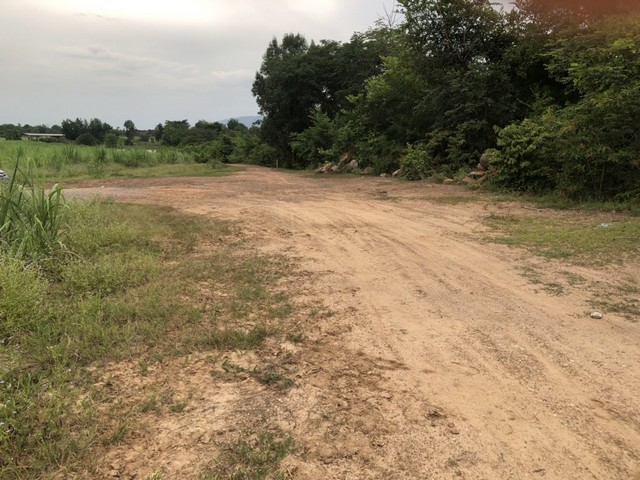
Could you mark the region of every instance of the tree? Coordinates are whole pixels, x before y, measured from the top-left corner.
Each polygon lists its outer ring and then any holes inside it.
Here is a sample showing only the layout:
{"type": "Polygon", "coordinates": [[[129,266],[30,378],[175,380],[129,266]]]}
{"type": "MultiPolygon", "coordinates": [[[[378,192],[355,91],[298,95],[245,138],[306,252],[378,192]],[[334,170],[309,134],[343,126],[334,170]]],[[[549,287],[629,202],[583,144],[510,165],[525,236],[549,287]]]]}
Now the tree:
{"type": "Polygon", "coordinates": [[[247,128],[244,124],[240,123],[237,119],[233,118],[227,121],[227,128],[232,131],[240,131],[247,130],[247,128]]]}
{"type": "Polygon", "coordinates": [[[627,14],[640,11],[640,4],[635,0],[610,0],[606,1],[600,0],[516,0],[515,4],[516,8],[526,11],[530,14],[540,18],[544,18],[548,19],[552,16],[565,15],[577,15],[585,17],[599,18],[606,15],[627,14]]]}
{"type": "Polygon", "coordinates": [[[510,39],[506,32],[506,19],[492,7],[490,0],[398,0],[404,9],[405,22],[404,28],[410,39],[412,50],[426,61],[426,66],[430,68],[436,66],[466,69],[472,64],[489,63],[500,59],[510,39]]]}
{"type": "Polygon", "coordinates": [[[497,170],[495,182],[501,186],[520,190],[559,191],[565,196],[581,199],[628,199],[640,197],[640,140],[636,126],[630,119],[640,118],[640,57],[636,54],[640,49],[640,14],[623,16],[611,16],[591,21],[577,33],[573,31],[553,39],[548,57],[547,68],[558,81],[564,84],[573,97],[572,101],[549,107],[545,112],[506,127],[499,132],[495,166],[497,170]]]}
{"type": "Polygon", "coordinates": [[[136,128],[134,122],[130,120],[126,120],[124,123],[125,132],[127,145],[132,145],[136,132],[136,128]]]}
{"type": "Polygon", "coordinates": [[[88,132],[88,124],[86,121],[76,117],[76,120],[72,120],[68,119],[63,120],[61,124],[62,131],[65,136],[68,140],[74,141],[83,133],[88,132]]]}
{"type": "Polygon", "coordinates": [[[156,140],[156,141],[160,142],[162,139],[163,134],[164,130],[164,126],[160,123],[155,127],[154,132],[154,136],[156,140]]]}
{"type": "Polygon", "coordinates": [[[19,140],[22,138],[22,134],[18,128],[13,128],[6,130],[3,135],[6,140],[19,140]]]}
{"type": "Polygon", "coordinates": [[[106,135],[108,133],[113,129],[109,124],[100,120],[96,118],[92,118],[89,122],[87,126],[87,130],[95,139],[99,143],[103,143],[106,135]]]}
{"type": "Polygon", "coordinates": [[[285,166],[305,167],[309,159],[300,158],[290,147],[292,135],[300,133],[311,126],[310,114],[318,109],[326,113],[331,118],[335,117],[341,109],[349,106],[348,96],[363,92],[368,77],[375,73],[380,65],[379,50],[376,43],[364,36],[356,36],[347,44],[325,40],[309,45],[303,36],[290,34],[284,36],[281,43],[275,39],[269,44],[260,69],[257,74],[252,91],[264,117],[260,127],[263,140],[278,150],[285,166]]]}
{"type": "Polygon", "coordinates": [[[183,140],[186,136],[189,130],[190,126],[188,120],[182,120],[180,121],[166,121],[164,127],[162,131],[162,144],[169,146],[176,146],[180,145],[183,140]]]}

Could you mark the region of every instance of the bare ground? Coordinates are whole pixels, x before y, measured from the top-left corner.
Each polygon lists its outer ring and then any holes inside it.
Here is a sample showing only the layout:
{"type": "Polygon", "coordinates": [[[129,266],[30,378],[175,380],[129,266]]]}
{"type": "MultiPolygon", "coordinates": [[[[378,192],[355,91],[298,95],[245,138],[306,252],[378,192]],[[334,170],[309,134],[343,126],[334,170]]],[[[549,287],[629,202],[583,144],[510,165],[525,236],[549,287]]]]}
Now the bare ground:
{"type": "Polygon", "coordinates": [[[640,266],[636,260],[612,267],[579,267],[536,257],[523,250],[491,243],[483,220],[492,213],[526,215],[578,215],[532,209],[449,186],[433,186],[373,178],[312,178],[253,167],[234,177],[86,183],[68,190],[68,196],[107,195],[118,200],[169,205],[186,212],[240,221],[253,246],[263,252],[285,254],[299,266],[287,279],[300,305],[317,305],[316,314],[298,318],[307,340],[299,344],[268,342],[260,352],[224,359],[250,367],[256,355],[286,359],[295,375],[295,387],[281,394],[247,377],[213,375],[221,360],[208,354],[160,362],[142,376],[135,365],[111,365],[104,384],[123,411],[151,393],[188,400],[185,411],[148,417],[123,443],[99,451],[93,477],[144,479],[156,472],[163,478],[198,478],[205,465],[215,465],[221,444],[265,421],[292,435],[296,446],[282,466],[288,477],[304,479],[640,479],[640,324],[606,312],[603,320],[590,319],[590,299],[599,293],[614,296],[621,286],[639,288],[640,266]]]}

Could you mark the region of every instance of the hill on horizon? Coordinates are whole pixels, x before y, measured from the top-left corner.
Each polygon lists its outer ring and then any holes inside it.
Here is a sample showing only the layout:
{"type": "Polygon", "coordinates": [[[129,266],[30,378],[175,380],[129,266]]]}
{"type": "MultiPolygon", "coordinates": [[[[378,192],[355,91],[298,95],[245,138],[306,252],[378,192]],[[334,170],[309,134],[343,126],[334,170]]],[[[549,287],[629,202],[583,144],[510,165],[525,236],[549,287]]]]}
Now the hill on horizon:
{"type": "Polygon", "coordinates": [[[258,115],[253,115],[255,116],[249,116],[231,117],[220,121],[226,125],[228,121],[232,118],[233,118],[237,120],[249,128],[250,127],[257,121],[262,120],[263,117],[258,115]]]}

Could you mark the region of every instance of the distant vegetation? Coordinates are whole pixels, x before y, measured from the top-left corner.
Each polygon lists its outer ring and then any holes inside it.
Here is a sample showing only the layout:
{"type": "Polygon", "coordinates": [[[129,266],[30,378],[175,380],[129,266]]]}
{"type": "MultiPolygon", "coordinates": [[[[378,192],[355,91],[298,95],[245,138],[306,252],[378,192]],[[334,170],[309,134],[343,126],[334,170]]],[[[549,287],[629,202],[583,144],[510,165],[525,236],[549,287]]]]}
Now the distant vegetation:
{"type": "Polygon", "coordinates": [[[462,176],[474,168],[484,152],[491,161],[491,185],[497,188],[538,193],[552,192],[565,198],[627,201],[640,199],[640,137],[635,120],[640,116],[640,15],[625,2],[517,0],[511,12],[497,11],[488,0],[400,0],[396,18],[393,13],[366,33],[357,33],[346,43],[325,40],[311,44],[301,35],[289,34],[269,44],[252,89],[264,117],[260,130],[261,139],[278,154],[282,164],[296,169],[315,166],[349,152],[363,167],[372,167],[375,173],[390,172],[402,167],[406,177],[419,180],[433,175],[462,176]]]}
{"type": "MultiPolygon", "coordinates": [[[[349,153],[362,169],[378,174],[399,170],[407,180],[461,178],[474,169],[483,153],[490,165],[488,186],[504,190],[554,195],[562,199],[640,203],[640,136],[634,119],[640,118],[640,8],[631,1],[602,2],[593,0],[516,0],[510,12],[496,10],[489,0],[399,0],[397,8],[365,33],[355,33],[347,43],[328,40],[309,42],[301,34],[289,34],[269,42],[252,89],[263,119],[249,128],[233,118],[225,124],[201,120],[192,126],[186,119],[161,122],[152,130],[138,130],[130,119],[117,129],[100,120],[66,119],[56,127],[0,125],[0,138],[17,139],[25,132],[64,133],[66,142],[102,146],[111,151],[128,146],[162,147],[176,151],[162,154],[199,162],[245,163],[301,169],[315,167],[349,153]]],[[[152,157],[143,153],[124,154],[100,150],[95,164],[112,155],[114,163],[145,163],[152,157]]],[[[52,164],[60,163],[63,153],[52,164]]]]}
{"type": "MultiPolygon", "coordinates": [[[[60,125],[48,126],[14,125],[10,124],[0,125],[0,138],[6,140],[0,144],[0,169],[11,169],[11,159],[18,149],[28,150],[39,168],[44,167],[57,176],[64,169],[73,169],[79,166],[88,170],[87,176],[100,176],[106,165],[118,165],[126,167],[146,167],[161,164],[194,163],[205,164],[238,163],[250,163],[267,165],[276,164],[276,152],[260,140],[258,126],[248,127],[236,119],[230,119],[226,123],[201,121],[191,126],[187,120],[169,121],[157,125],[153,130],[138,130],[130,119],[124,122],[124,128],[115,128],[97,118],[89,120],[77,118],[63,120],[60,125]],[[25,133],[60,134],[64,137],[43,137],[34,142],[14,144],[10,141],[20,141],[25,133]],[[44,143],[55,144],[49,148],[44,143]],[[84,147],[99,147],[90,149],[84,147]]],[[[68,177],[66,170],[62,177],[68,177]]],[[[72,170],[71,177],[76,176],[72,170]]]]}

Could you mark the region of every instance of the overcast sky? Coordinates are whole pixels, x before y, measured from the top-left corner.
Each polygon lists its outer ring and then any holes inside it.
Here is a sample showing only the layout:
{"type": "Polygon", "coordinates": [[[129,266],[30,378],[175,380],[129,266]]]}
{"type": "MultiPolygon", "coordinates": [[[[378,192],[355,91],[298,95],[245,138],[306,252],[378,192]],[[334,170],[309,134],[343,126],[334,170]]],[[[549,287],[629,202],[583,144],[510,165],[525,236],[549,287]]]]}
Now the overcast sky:
{"type": "Polygon", "coordinates": [[[389,0],[1,0],[0,24],[0,123],[58,124],[65,118],[97,118],[119,127],[129,118],[140,128],[150,128],[166,120],[188,119],[192,123],[200,119],[213,120],[257,114],[257,106],[251,94],[251,85],[269,41],[288,32],[301,33],[309,39],[348,40],[353,32],[367,30],[393,1],[389,0]]]}

